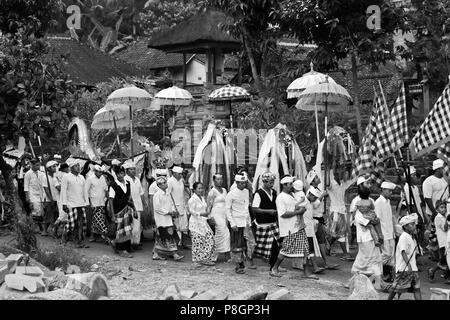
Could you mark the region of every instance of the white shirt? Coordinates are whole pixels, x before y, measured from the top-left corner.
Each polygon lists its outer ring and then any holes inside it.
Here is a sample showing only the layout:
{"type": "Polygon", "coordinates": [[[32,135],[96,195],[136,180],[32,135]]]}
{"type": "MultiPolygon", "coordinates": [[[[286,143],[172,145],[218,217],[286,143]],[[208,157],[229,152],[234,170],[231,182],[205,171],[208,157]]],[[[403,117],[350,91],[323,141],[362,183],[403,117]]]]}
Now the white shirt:
{"type": "Polygon", "coordinates": [[[83,176],[79,174],[75,175],[70,173],[63,176],[61,184],[61,197],[62,205],[66,205],[70,208],[74,208],[87,206],[88,204],[85,198],[84,189],[85,180],[83,176]]]}
{"type": "Polygon", "coordinates": [[[186,214],[185,193],[185,188],[184,181],[182,178],[178,180],[173,176],[168,179],[167,185],[168,183],[168,187],[167,192],[171,194],[176,207],[181,216],[186,214]]]}
{"type": "Polygon", "coordinates": [[[370,230],[367,226],[370,222],[370,220],[366,219],[359,210],[356,210],[355,217],[355,222],[357,237],[357,242],[366,242],[373,241],[373,239],[371,235],[370,230]]]}
{"type": "Polygon", "coordinates": [[[280,233],[280,237],[285,237],[298,231],[299,231],[299,227],[297,223],[298,217],[294,216],[287,218],[281,216],[285,213],[295,211],[295,207],[298,202],[292,194],[288,194],[282,191],[276,198],[276,204],[278,213],[278,217],[280,233]]]}
{"type": "Polygon", "coordinates": [[[143,211],[143,205],[142,198],[140,198],[144,195],[144,191],[141,184],[141,183],[139,179],[135,177],[134,179],[127,175],[124,179],[130,183],[130,191],[131,195],[136,211],[143,211]]]}
{"type": "Polygon", "coordinates": [[[406,252],[406,255],[409,260],[409,264],[411,265],[412,271],[418,271],[416,263],[416,256],[417,250],[415,250],[416,246],[416,242],[408,232],[403,232],[400,236],[397,244],[396,253],[396,267],[395,265],[396,272],[401,272],[404,270],[408,271],[408,268],[402,256],[402,251],[406,252]]]}
{"type": "Polygon", "coordinates": [[[232,190],[227,194],[226,199],[226,210],[227,218],[230,223],[231,227],[244,227],[250,224],[249,205],[249,193],[248,189],[241,190],[237,188],[232,190]]]}
{"type": "Polygon", "coordinates": [[[95,175],[90,177],[86,180],[84,191],[85,189],[85,198],[90,200],[92,207],[101,207],[105,206],[105,204],[108,188],[106,181],[103,175],[98,178],[95,175]]]}
{"type": "Polygon", "coordinates": [[[434,222],[436,230],[436,234],[439,247],[440,248],[445,247],[446,242],[447,238],[447,233],[444,229],[445,224],[446,220],[446,217],[439,213],[435,216],[434,222]]]}
{"type": "MultiPolygon", "coordinates": [[[[433,175],[425,179],[423,183],[423,194],[424,198],[431,198],[434,207],[436,205],[436,201],[442,198],[445,202],[449,196],[449,188],[447,188],[447,181],[443,178],[438,178],[433,175]]],[[[431,216],[432,213],[427,204],[426,209],[426,213],[431,216]]]]}
{"type": "Polygon", "coordinates": [[[50,187],[50,189],[53,200],[59,202],[60,200],[60,192],[56,187],[60,186],[60,182],[58,178],[55,176],[55,172],[52,177],[49,173],[48,176],[50,187]]]}
{"type": "Polygon", "coordinates": [[[394,239],[395,235],[394,234],[394,224],[393,219],[392,208],[389,200],[380,195],[380,196],[375,202],[375,212],[380,221],[381,228],[384,240],[389,240],[394,239]]]}
{"type": "MultiPolygon", "coordinates": [[[[412,191],[412,196],[415,202],[417,208],[418,213],[423,219],[423,213],[421,205],[421,201],[419,189],[416,185],[412,185],[411,187],[412,191]]],[[[408,183],[405,183],[404,190],[404,195],[405,197],[407,202],[411,205],[415,204],[414,203],[414,202],[410,203],[409,187],[408,183]]]]}
{"type": "Polygon", "coordinates": [[[345,194],[346,190],[350,187],[350,185],[354,183],[354,180],[341,181],[340,186],[335,179],[331,179],[330,186],[328,190],[328,194],[330,199],[330,212],[335,212],[339,213],[344,214],[346,213],[345,198],[345,194]]]}
{"type": "Polygon", "coordinates": [[[189,221],[189,231],[198,233],[201,235],[205,235],[207,230],[207,217],[201,215],[206,213],[207,208],[207,204],[204,197],[200,197],[195,194],[194,193],[190,199],[189,198],[188,204],[189,210],[191,214],[189,221]]]}
{"type": "MultiPolygon", "coordinates": [[[[259,193],[256,192],[253,198],[252,207],[259,208],[259,207],[261,203],[261,198],[259,194],[259,193]]],[[[270,194],[264,189],[262,187],[261,191],[262,189],[267,195],[272,202],[273,196],[273,194],[274,190],[271,190],[270,194]]]]}
{"type": "MultiPolygon", "coordinates": [[[[115,181],[116,183],[123,191],[125,193],[127,192],[127,188],[126,181],[124,181],[124,183],[121,182],[116,179],[115,181]]],[[[115,194],[116,194],[113,188],[109,188],[109,197],[111,198],[115,198],[115,194]]]]}
{"type": "Polygon", "coordinates": [[[314,237],[315,233],[315,229],[314,227],[315,223],[314,221],[312,211],[313,213],[313,209],[312,205],[308,199],[305,199],[305,204],[306,210],[304,214],[303,215],[303,220],[305,224],[305,230],[307,237],[314,237]]]}
{"type": "MultiPolygon", "coordinates": [[[[322,200],[321,202],[318,198],[313,205],[313,217],[319,218],[323,217],[324,211],[324,205],[322,200]]],[[[322,194],[322,190],[318,187],[315,188],[320,191],[322,194]]]]}
{"type": "Polygon", "coordinates": [[[157,186],[157,182],[155,181],[150,185],[149,190],[149,195],[155,196],[154,195],[160,190],[162,190],[157,186]]]}
{"type": "MultiPolygon", "coordinates": [[[[356,205],[358,202],[358,201],[362,200],[358,194],[352,201],[350,205],[349,211],[352,213],[357,211],[356,205]]],[[[375,201],[371,198],[369,196],[369,198],[375,206],[375,201]]]]}
{"type": "Polygon", "coordinates": [[[173,226],[172,216],[169,215],[169,212],[175,211],[172,201],[169,194],[165,191],[159,189],[154,195],[153,201],[154,213],[155,222],[157,227],[168,227],[173,226]]]}
{"type": "Polygon", "coordinates": [[[30,170],[25,173],[24,180],[24,191],[29,193],[30,202],[43,202],[46,197],[44,187],[48,187],[46,177],[44,173],[40,171],[36,171],[30,170]]]}

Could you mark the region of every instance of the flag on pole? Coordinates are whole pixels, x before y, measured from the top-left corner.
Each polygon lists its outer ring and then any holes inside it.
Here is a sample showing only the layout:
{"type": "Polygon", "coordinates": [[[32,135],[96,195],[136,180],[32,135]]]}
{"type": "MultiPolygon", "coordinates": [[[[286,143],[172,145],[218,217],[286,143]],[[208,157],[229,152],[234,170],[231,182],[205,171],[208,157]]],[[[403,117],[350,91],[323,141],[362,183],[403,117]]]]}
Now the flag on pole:
{"type": "Polygon", "coordinates": [[[447,85],[442,94],[436,102],[429,114],[411,141],[409,146],[412,158],[414,159],[443,145],[450,141],[450,85],[447,85]]]}
{"type": "Polygon", "coordinates": [[[391,145],[390,145],[388,128],[390,121],[390,115],[388,107],[386,102],[381,84],[380,86],[381,93],[377,95],[377,99],[376,102],[378,105],[377,122],[375,134],[376,146],[375,152],[376,156],[376,163],[381,162],[387,158],[391,155],[391,145]]]}
{"type": "Polygon", "coordinates": [[[437,157],[441,159],[448,164],[450,164],[450,143],[448,143],[444,145],[440,146],[437,152],[437,157]]]}
{"type": "Polygon", "coordinates": [[[372,148],[374,132],[373,132],[376,127],[377,112],[377,104],[375,103],[376,99],[374,96],[374,103],[368,125],[367,125],[364,137],[363,137],[361,145],[359,149],[358,156],[355,161],[355,169],[353,175],[355,176],[359,176],[365,173],[370,170],[373,166],[373,159],[374,155],[372,152],[372,148]]]}
{"type": "Polygon", "coordinates": [[[396,100],[393,108],[390,115],[390,121],[387,130],[387,134],[389,141],[389,145],[391,149],[391,153],[394,154],[409,140],[407,120],[405,89],[404,83],[402,83],[399,94],[396,100]]]}

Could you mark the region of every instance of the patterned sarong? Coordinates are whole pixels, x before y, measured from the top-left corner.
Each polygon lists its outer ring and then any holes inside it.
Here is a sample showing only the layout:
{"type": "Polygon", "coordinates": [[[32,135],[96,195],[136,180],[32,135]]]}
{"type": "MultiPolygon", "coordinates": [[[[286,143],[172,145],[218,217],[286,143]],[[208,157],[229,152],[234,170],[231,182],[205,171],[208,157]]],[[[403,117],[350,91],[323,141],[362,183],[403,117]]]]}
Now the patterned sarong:
{"type": "Polygon", "coordinates": [[[98,207],[94,207],[93,209],[92,224],[92,232],[96,234],[106,235],[108,230],[106,223],[106,211],[104,206],[100,206],[98,207]]]}
{"type": "Polygon", "coordinates": [[[195,232],[191,232],[192,240],[192,262],[207,262],[211,261],[214,250],[214,235],[211,229],[209,229],[204,236],[200,234],[195,232]]]}
{"type": "Polygon", "coordinates": [[[132,233],[133,217],[133,210],[128,204],[125,208],[115,215],[116,227],[116,236],[115,241],[120,243],[125,242],[129,240],[131,240],[132,233]]]}
{"type": "Polygon", "coordinates": [[[415,289],[420,289],[420,280],[419,273],[416,271],[403,271],[405,272],[400,272],[396,273],[394,283],[392,284],[392,288],[395,288],[395,292],[403,293],[404,292],[411,292],[415,289]]]}
{"type": "Polygon", "coordinates": [[[287,257],[293,258],[300,257],[308,257],[309,253],[309,249],[308,240],[306,234],[305,229],[302,229],[297,232],[289,234],[289,235],[283,238],[282,248],[279,253],[287,257]]]}
{"type": "Polygon", "coordinates": [[[84,207],[80,207],[78,208],[72,208],[69,210],[67,223],[65,226],[65,228],[67,232],[71,232],[73,233],[80,225],[80,219],[82,219],[81,223],[82,227],[82,232],[83,236],[86,232],[87,228],[87,221],[86,212],[84,207]]]}
{"type": "Polygon", "coordinates": [[[256,228],[256,248],[255,246],[254,254],[263,258],[269,259],[274,238],[279,244],[281,247],[278,224],[276,222],[265,226],[257,225],[256,228]]]}
{"type": "Polygon", "coordinates": [[[158,227],[155,237],[155,249],[158,253],[165,254],[172,254],[178,250],[177,244],[180,240],[176,231],[176,227],[158,227]]]}

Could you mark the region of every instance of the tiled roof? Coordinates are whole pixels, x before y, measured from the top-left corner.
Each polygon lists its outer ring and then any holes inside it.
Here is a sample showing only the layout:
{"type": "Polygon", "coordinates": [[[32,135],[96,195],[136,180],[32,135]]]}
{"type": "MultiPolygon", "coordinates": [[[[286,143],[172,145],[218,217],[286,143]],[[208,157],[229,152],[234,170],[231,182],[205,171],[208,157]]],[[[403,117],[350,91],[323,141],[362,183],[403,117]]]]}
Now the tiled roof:
{"type": "MultiPolygon", "coordinates": [[[[377,71],[371,71],[369,67],[367,66],[362,67],[358,72],[359,85],[360,89],[360,102],[366,103],[370,103],[373,101],[374,93],[374,86],[379,91],[379,81],[380,81],[388,104],[391,105],[397,97],[399,88],[399,82],[401,76],[393,62],[388,62],[384,65],[380,65],[377,71]]],[[[330,72],[328,73],[337,83],[341,85],[349,91],[350,95],[354,96],[353,89],[350,58],[340,61],[339,66],[340,70],[346,70],[345,73],[338,71],[330,72]]]]}
{"type": "Polygon", "coordinates": [[[230,34],[221,29],[220,24],[226,23],[229,19],[224,13],[210,9],[205,11],[201,12],[169,29],[160,33],[156,34],[150,39],[149,44],[150,47],[160,49],[170,49],[181,45],[198,43],[213,42],[226,42],[236,44],[240,44],[240,41],[231,36],[230,34]]]}
{"type": "Polygon", "coordinates": [[[97,83],[107,81],[114,77],[123,78],[129,76],[139,76],[144,73],[134,66],[116,59],[107,54],[94,49],[87,45],[77,41],[69,37],[50,36],[46,39],[51,47],[50,55],[57,58],[63,58],[63,62],[70,79],[75,83],[89,85],[96,85],[97,83]]]}
{"type": "MultiPolygon", "coordinates": [[[[159,69],[173,67],[181,67],[183,64],[183,55],[180,53],[168,53],[156,49],[148,48],[148,38],[141,38],[128,48],[115,54],[114,56],[123,61],[133,64],[142,69],[148,71],[154,69],[159,69]]],[[[185,57],[187,61],[193,56],[189,54],[185,57]]]]}

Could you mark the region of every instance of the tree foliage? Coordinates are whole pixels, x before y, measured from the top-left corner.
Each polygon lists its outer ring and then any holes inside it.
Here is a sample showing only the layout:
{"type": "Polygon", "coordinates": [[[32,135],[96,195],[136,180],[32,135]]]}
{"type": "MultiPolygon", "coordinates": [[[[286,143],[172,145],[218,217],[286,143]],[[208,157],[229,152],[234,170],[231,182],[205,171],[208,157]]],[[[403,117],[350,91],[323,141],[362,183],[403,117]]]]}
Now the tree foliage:
{"type": "Polygon", "coordinates": [[[276,13],[279,9],[279,1],[273,0],[250,0],[246,1],[238,0],[208,0],[209,6],[217,9],[225,13],[232,18],[229,24],[222,26],[228,31],[243,42],[245,52],[249,60],[253,78],[256,88],[259,92],[263,92],[264,81],[267,75],[267,59],[270,54],[277,51],[276,41],[281,35],[278,26],[277,14],[276,13]]]}
{"type": "Polygon", "coordinates": [[[406,15],[407,25],[405,29],[413,33],[414,41],[406,41],[407,47],[402,50],[402,56],[408,59],[425,65],[425,73],[430,83],[432,88],[439,92],[443,89],[448,82],[448,76],[450,73],[450,2],[437,0],[412,1],[412,3],[415,9],[408,11],[406,15]]]}
{"type": "Polygon", "coordinates": [[[311,55],[319,67],[328,70],[337,69],[338,61],[345,58],[351,53],[355,53],[360,61],[366,62],[375,65],[394,59],[393,34],[396,30],[403,27],[403,9],[396,8],[387,0],[345,0],[291,1],[286,0],[282,2],[278,17],[281,29],[293,35],[302,43],[314,42],[318,47],[311,55]],[[381,9],[381,30],[376,32],[367,28],[367,20],[369,16],[366,11],[370,5],[378,5],[381,9]]]}
{"type": "Polygon", "coordinates": [[[154,1],[150,0],[145,4],[144,9],[140,12],[138,21],[140,29],[145,36],[151,36],[155,33],[159,32],[172,27],[186,19],[187,19],[196,14],[205,4],[205,0],[164,0],[154,1]]]}

